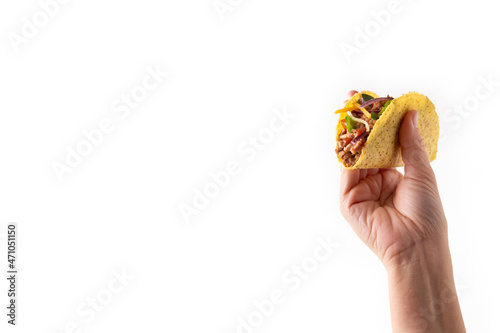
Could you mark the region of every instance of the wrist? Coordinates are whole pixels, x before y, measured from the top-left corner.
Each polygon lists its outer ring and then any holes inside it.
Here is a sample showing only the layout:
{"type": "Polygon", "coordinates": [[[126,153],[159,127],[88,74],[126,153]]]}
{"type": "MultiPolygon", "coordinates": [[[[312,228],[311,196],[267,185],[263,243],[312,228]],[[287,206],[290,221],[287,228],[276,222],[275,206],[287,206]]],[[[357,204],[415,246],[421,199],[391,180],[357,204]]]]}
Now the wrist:
{"type": "Polygon", "coordinates": [[[449,293],[453,294],[452,297],[456,297],[451,256],[448,246],[440,246],[430,247],[428,246],[424,248],[420,247],[412,250],[411,254],[408,254],[391,262],[386,268],[390,285],[397,288],[399,287],[403,291],[411,293],[414,286],[420,292],[424,291],[434,301],[443,298],[448,299],[449,293]]]}
{"type": "Polygon", "coordinates": [[[395,331],[402,331],[404,326],[407,332],[464,332],[463,325],[453,275],[453,271],[450,252],[447,242],[434,242],[430,244],[421,244],[403,255],[394,258],[386,267],[388,275],[391,304],[391,311],[394,327],[400,327],[395,331]]]}
{"type": "Polygon", "coordinates": [[[390,257],[383,261],[384,266],[388,274],[397,274],[397,273],[415,269],[426,270],[433,274],[436,271],[442,270],[443,266],[451,266],[451,257],[447,237],[443,235],[442,237],[423,240],[407,248],[403,251],[398,252],[390,257]]]}

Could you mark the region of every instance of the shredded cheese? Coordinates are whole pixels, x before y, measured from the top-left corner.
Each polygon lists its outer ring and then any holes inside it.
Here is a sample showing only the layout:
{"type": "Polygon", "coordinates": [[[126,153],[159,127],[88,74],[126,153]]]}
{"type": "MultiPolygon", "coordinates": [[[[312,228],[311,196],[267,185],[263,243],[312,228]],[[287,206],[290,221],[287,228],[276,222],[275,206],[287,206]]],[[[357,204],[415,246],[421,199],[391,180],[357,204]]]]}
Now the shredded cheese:
{"type": "Polygon", "coordinates": [[[335,111],[336,115],[338,113],[345,113],[351,111],[357,110],[361,110],[365,116],[369,119],[371,119],[371,113],[368,112],[365,108],[361,108],[361,105],[357,102],[361,96],[362,94],[363,93],[358,93],[354,95],[353,95],[345,105],[344,108],[335,111]],[[350,103],[351,99],[353,102],[350,103]]]}
{"type": "Polygon", "coordinates": [[[364,124],[366,128],[366,132],[369,132],[370,131],[370,127],[368,123],[364,120],[356,117],[352,115],[353,114],[349,111],[346,113],[354,120],[358,122],[360,122],[364,124]]]}
{"type": "Polygon", "coordinates": [[[365,108],[361,108],[360,106],[360,109],[368,119],[371,119],[371,113],[369,113],[365,108]]]}
{"type": "Polygon", "coordinates": [[[361,108],[360,105],[361,104],[355,103],[354,106],[345,107],[334,112],[337,113],[345,113],[349,111],[360,110],[361,110],[368,119],[371,119],[371,115],[365,108],[361,108]]]}
{"type": "Polygon", "coordinates": [[[334,112],[337,113],[346,113],[348,111],[352,111],[357,110],[360,108],[353,106],[351,107],[346,107],[342,109],[340,109],[334,112]]]}
{"type": "Polygon", "coordinates": [[[350,98],[349,99],[345,106],[345,107],[349,107],[356,106],[357,102],[360,98],[362,94],[360,93],[362,92],[358,92],[350,98]],[[349,101],[354,101],[351,103],[349,103],[349,101]]]}

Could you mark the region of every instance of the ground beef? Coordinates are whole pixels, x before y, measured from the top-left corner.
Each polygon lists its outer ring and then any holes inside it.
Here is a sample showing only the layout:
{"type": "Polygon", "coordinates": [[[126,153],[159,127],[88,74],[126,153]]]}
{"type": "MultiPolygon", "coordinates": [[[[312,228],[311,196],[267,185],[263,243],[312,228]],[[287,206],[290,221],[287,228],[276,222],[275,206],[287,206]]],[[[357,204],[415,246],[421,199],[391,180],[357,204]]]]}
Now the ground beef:
{"type": "MultiPolygon", "coordinates": [[[[360,135],[365,135],[362,138],[355,140],[356,142],[352,142],[355,138],[358,131],[353,130],[352,133],[347,133],[345,129],[343,129],[339,136],[338,140],[337,138],[336,152],[346,166],[353,166],[358,160],[364,146],[370,133],[376,121],[368,118],[363,114],[356,114],[355,116],[364,120],[367,121],[370,127],[370,132],[367,134],[362,134],[366,131],[361,132],[360,135]]],[[[381,102],[376,102],[371,107],[366,110],[370,112],[379,111],[383,105],[381,102]]],[[[356,125],[356,129],[360,130],[365,129],[366,126],[363,123],[359,122],[356,125]]]]}
{"type": "Polygon", "coordinates": [[[361,152],[365,142],[366,142],[366,137],[357,141],[353,144],[351,141],[355,138],[355,133],[348,133],[344,130],[342,130],[341,134],[338,139],[337,142],[336,152],[346,166],[351,166],[355,164],[359,158],[361,152]]]}

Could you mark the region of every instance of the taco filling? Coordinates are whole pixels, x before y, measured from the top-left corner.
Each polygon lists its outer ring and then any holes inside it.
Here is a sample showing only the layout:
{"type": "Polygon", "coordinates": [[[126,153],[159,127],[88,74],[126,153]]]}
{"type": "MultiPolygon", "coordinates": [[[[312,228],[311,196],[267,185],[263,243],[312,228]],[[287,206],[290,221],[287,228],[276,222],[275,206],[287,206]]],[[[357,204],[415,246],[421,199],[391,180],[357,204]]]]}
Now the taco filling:
{"type": "Polygon", "coordinates": [[[337,111],[334,113],[340,113],[341,117],[342,131],[337,139],[336,152],[346,167],[350,167],[356,164],[360,156],[364,146],[376,122],[390,104],[393,98],[388,96],[380,98],[375,98],[367,94],[359,93],[349,100],[358,102],[348,102],[344,108],[337,111]]]}

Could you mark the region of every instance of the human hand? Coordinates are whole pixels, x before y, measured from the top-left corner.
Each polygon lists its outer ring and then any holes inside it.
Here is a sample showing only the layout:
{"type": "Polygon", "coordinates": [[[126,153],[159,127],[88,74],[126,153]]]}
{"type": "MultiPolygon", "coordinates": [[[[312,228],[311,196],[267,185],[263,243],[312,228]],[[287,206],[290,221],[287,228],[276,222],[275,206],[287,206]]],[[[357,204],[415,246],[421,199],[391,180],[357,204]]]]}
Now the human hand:
{"type": "MultiPolygon", "coordinates": [[[[404,176],[394,168],[390,169],[373,169],[349,170],[342,168],[340,200],[341,211],[359,237],[380,259],[386,268],[395,264],[399,265],[403,262],[413,260],[415,253],[429,252],[426,249],[438,250],[447,246],[447,224],[440,198],[434,173],[432,169],[426,152],[424,143],[418,131],[418,115],[416,111],[409,111],[405,117],[400,128],[399,138],[405,169],[404,176]]],[[[350,91],[349,96],[355,95],[356,91],[350,91]]]]}
{"type": "MultiPolygon", "coordinates": [[[[342,168],[341,180],[340,203],[342,213],[357,234],[380,259],[388,272],[390,304],[393,332],[425,333],[438,332],[464,333],[465,328],[454,283],[452,263],[448,243],[447,224],[438,191],[436,180],[425,149],[425,145],[419,133],[417,111],[411,111],[406,114],[400,127],[399,140],[403,160],[405,164],[405,172],[404,176],[395,169],[375,169],[349,170],[342,168]]],[[[350,91],[348,95],[353,96],[357,91],[350,91]]]]}

